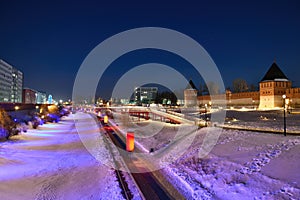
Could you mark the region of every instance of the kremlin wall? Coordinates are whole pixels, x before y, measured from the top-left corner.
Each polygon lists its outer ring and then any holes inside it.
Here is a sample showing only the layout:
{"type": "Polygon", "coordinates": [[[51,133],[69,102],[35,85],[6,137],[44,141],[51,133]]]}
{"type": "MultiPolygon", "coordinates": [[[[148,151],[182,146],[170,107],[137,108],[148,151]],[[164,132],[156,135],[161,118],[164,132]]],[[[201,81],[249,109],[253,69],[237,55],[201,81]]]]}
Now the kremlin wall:
{"type": "Polygon", "coordinates": [[[225,104],[224,100],[226,100],[227,106],[244,106],[257,108],[262,110],[267,109],[281,108],[286,101],[286,105],[293,108],[300,107],[300,88],[292,88],[292,83],[281,70],[275,62],[274,62],[269,69],[259,84],[259,91],[250,92],[233,93],[227,89],[225,94],[220,94],[211,96],[209,95],[202,95],[198,96],[197,90],[193,82],[190,80],[189,86],[185,89],[184,93],[185,107],[189,107],[200,106],[215,104],[225,104]],[[286,95],[286,100],[283,99],[283,95],[286,95]]]}

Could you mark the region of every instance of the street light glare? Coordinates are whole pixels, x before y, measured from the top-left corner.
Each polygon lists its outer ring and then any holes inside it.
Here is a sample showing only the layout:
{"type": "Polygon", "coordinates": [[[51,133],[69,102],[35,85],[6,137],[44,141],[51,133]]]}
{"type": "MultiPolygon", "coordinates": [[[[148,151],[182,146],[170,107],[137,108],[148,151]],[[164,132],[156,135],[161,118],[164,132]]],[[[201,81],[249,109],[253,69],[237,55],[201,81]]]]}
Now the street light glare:
{"type": "Polygon", "coordinates": [[[283,97],[281,98],[286,99],[286,95],[285,94],[281,96],[283,97]]]}

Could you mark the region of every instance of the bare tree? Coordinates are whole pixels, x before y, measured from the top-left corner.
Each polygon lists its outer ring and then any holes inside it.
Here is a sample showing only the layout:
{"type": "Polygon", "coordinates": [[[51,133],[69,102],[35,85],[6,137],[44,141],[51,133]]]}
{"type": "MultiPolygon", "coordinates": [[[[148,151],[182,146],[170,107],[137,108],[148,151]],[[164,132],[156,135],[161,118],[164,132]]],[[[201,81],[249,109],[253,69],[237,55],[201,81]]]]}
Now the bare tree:
{"type": "Polygon", "coordinates": [[[244,92],[248,91],[248,86],[246,80],[239,78],[237,80],[236,78],[233,82],[233,92],[237,93],[240,92],[244,92]]]}
{"type": "Polygon", "coordinates": [[[254,92],[254,91],[258,91],[258,89],[256,85],[252,84],[249,86],[249,91],[254,92]]]}
{"type": "Polygon", "coordinates": [[[199,95],[204,95],[206,91],[205,90],[205,84],[200,83],[199,86],[199,95]]]}
{"type": "Polygon", "coordinates": [[[211,81],[206,84],[209,94],[212,95],[220,94],[220,88],[218,84],[214,82],[211,81]]]}
{"type": "Polygon", "coordinates": [[[16,126],[15,124],[4,109],[0,108],[0,138],[1,136],[1,135],[7,138],[7,139],[12,135],[14,134],[13,130],[15,130],[13,129],[17,127],[16,126]],[[3,134],[5,135],[2,135],[3,134]]]}

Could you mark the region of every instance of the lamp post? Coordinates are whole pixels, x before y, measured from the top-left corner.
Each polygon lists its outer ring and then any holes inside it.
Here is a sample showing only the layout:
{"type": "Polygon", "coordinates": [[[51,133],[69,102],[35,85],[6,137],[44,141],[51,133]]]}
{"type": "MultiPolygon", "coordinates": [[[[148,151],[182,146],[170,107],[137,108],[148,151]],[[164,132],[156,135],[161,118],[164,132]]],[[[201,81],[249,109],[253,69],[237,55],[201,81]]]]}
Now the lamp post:
{"type": "Polygon", "coordinates": [[[17,119],[17,113],[16,112],[21,108],[19,106],[15,106],[14,109],[15,109],[14,118],[14,122],[18,121],[17,120],[16,117],[17,119]]]}
{"type": "Polygon", "coordinates": [[[37,114],[39,109],[39,108],[40,107],[36,105],[35,107],[36,111],[37,114]]]}
{"type": "MultiPolygon", "coordinates": [[[[212,102],[210,101],[209,101],[209,112],[211,113],[212,106],[212,102]]],[[[211,116],[211,115],[210,113],[209,120],[210,122],[211,116]]]]}
{"type": "Polygon", "coordinates": [[[207,127],[207,104],[205,104],[205,127],[207,127]]]}
{"type": "Polygon", "coordinates": [[[286,105],[285,107],[286,103],[286,95],[285,94],[282,96],[283,100],[283,105],[284,119],[284,136],[286,136],[286,109],[285,111],[286,105]]]}

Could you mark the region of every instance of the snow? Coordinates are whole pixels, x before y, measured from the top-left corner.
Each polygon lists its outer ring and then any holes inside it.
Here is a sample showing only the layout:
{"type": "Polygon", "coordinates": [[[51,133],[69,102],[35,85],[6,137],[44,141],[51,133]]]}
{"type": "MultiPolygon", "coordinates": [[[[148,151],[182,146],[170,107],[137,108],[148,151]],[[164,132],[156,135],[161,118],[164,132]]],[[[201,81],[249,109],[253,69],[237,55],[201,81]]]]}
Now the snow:
{"type": "MultiPolygon", "coordinates": [[[[118,114],[115,115],[115,125],[119,127],[124,135],[129,129],[135,131],[136,144],[143,147],[144,154],[153,155],[164,168],[159,171],[188,199],[300,199],[300,175],[299,171],[300,161],[300,136],[294,135],[273,134],[235,130],[228,130],[212,127],[208,127],[197,130],[195,135],[186,135],[182,138],[177,136],[178,131],[182,126],[188,129],[188,125],[177,125],[156,121],[128,121],[118,114]],[[205,157],[199,157],[199,152],[207,134],[220,134],[218,141],[210,153],[205,157]],[[176,150],[190,139],[194,140],[180,156],[176,150]],[[170,157],[177,157],[172,163],[168,163],[170,157]],[[154,153],[149,153],[150,148],[154,148],[154,153]],[[163,155],[167,151],[167,156],[163,155]]],[[[0,143],[0,189],[1,199],[124,199],[113,169],[104,165],[111,157],[104,143],[98,127],[93,125],[88,119],[92,119],[89,114],[79,112],[55,124],[46,124],[35,130],[29,128],[28,132],[14,137],[13,140],[0,143]],[[84,143],[91,145],[94,149],[86,149],[84,143]],[[80,121],[75,125],[73,119],[80,121]],[[77,131],[81,132],[80,136],[77,131]]],[[[279,111],[262,112],[258,111],[245,112],[229,111],[227,117],[228,126],[234,126],[275,130],[282,130],[282,117],[279,111]]],[[[300,131],[300,115],[292,114],[287,117],[288,131],[300,131]]],[[[124,176],[135,199],[141,199],[136,195],[138,191],[128,173],[123,172],[124,176]]]]}
{"type": "MultiPolygon", "coordinates": [[[[89,114],[78,113],[78,114],[65,118],[58,123],[54,124],[45,124],[37,129],[29,129],[27,133],[23,133],[17,136],[14,136],[12,140],[0,143],[0,193],[1,199],[11,200],[12,199],[123,199],[119,185],[114,170],[99,162],[90,154],[83,145],[76,131],[72,117],[76,116],[84,118],[89,114]]],[[[85,137],[88,138],[95,134],[99,135],[99,131],[95,130],[91,127],[85,137]]]]}
{"type": "Polygon", "coordinates": [[[200,133],[195,140],[196,141],[184,155],[174,163],[163,170],[174,179],[171,179],[176,186],[184,192],[191,191],[185,195],[187,198],[198,199],[300,199],[300,176],[298,172],[300,164],[300,157],[299,153],[300,147],[300,140],[299,136],[289,136],[285,137],[280,135],[227,130],[223,131],[218,143],[206,158],[199,159],[197,150],[201,144],[203,137],[200,133]]]}
{"type": "MultiPolygon", "coordinates": [[[[248,112],[236,111],[227,111],[227,122],[224,127],[244,128],[258,130],[275,131],[282,132],[283,130],[283,111],[281,110],[274,110],[272,111],[252,111],[248,112]]],[[[288,133],[295,133],[300,134],[300,115],[298,114],[294,114],[293,115],[294,111],[291,111],[292,114],[288,114],[288,111],[286,116],[287,130],[288,133]]]]}
{"type": "Polygon", "coordinates": [[[114,113],[114,120],[110,121],[114,126],[118,128],[125,138],[127,131],[133,131],[135,134],[135,144],[144,152],[148,152],[152,149],[156,151],[168,145],[176,136],[179,130],[184,129],[189,129],[190,125],[184,124],[178,125],[180,124],[173,124],[157,121],[149,120],[145,120],[141,119],[139,122],[137,118],[131,117],[126,123],[122,117],[119,113],[114,113]]]}
{"type": "MultiPolygon", "coordinates": [[[[188,199],[296,199],[300,199],[300,175],[299,171],[300,161],[300,136],[294,135],[283,136],[283,134],[274,134],[236,130],[228,130],[211,127],[199,129],[193,142],[185,152],[174,162],[167,165],[161,170],[169,181],[188,199]],[[203,158],[199,158],[199,152],[205,137],[207,133],[212,134],[221,134],[217,143],[209,154],[203,158]]],[[[148,121],[134,122],[134,120],[129,122],[122,121],[120,116],[117,115],[116,120],[120,128],[124,130],[129,129],[141,134],[142,137],[136,139],[137,143],[142,146],[147,150],[154,148],[156,152],[165,147],[170,149],[175,148],[167,145],[173,140],[179,125],[172,125],[157,121],[148,121]]],[[[256,128],[272,130],[282,130],[282,117],[279,111],[264,112],[260,111],[243,112],[235,111],[227,112],[228,120],[235,126],[247,128],[256,128]]],[[[300,115],[288,115],[287,121],[288,131],[300,132],[300,115]]],[[[166,157],[162,155],[159,162],[167,163],[166,157]]],[[[179,147],[185,140],[175,143],[179,147]]]]}

